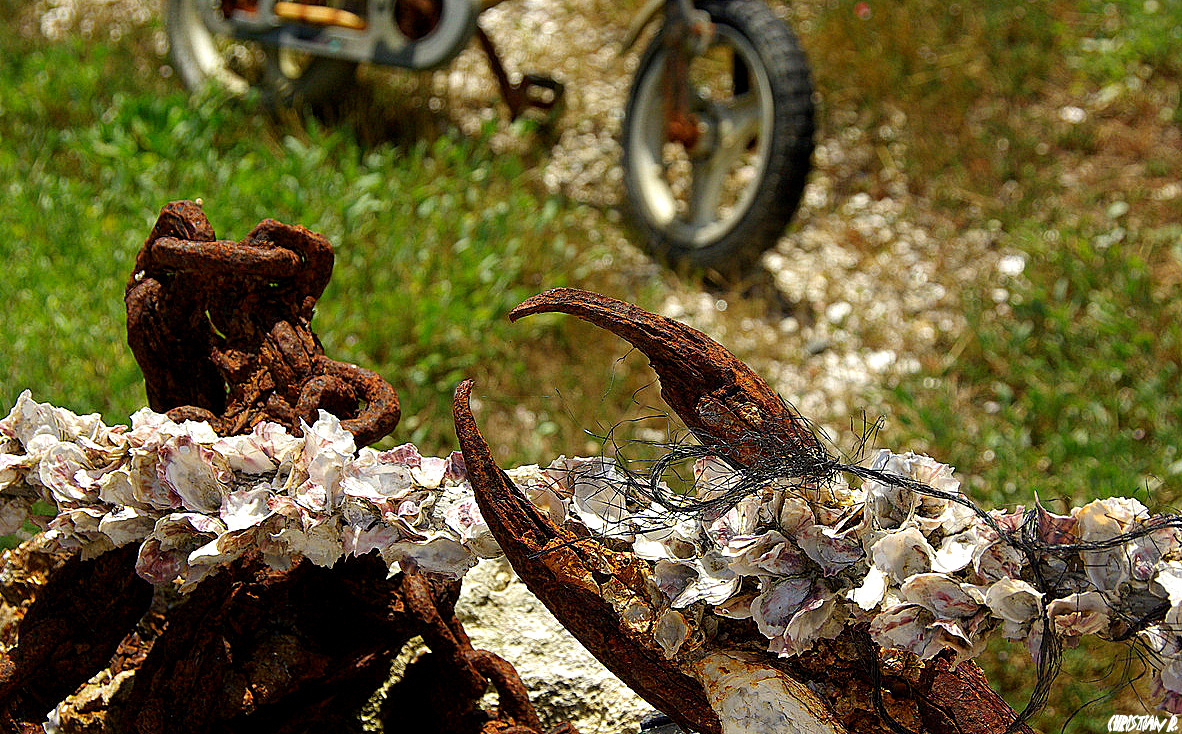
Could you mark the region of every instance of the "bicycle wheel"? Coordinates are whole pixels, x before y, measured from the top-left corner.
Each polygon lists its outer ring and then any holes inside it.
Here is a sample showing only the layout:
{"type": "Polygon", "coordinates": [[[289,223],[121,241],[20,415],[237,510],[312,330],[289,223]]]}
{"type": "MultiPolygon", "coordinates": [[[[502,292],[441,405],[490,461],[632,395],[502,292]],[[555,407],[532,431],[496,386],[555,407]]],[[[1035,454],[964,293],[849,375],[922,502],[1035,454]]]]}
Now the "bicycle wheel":
{"type": "Polygon", "coordinates": [[[814,125],[811,81],[807,60],[792,30],[760,0],[701,0],[695,5],[708,13],[715,26],[714,38],[705,52],[689,59],[690,111],[699,120],[700,137],[691,147],[667,139],[662,86],[667,52],[659,35],[644,53],[626,104],[622,138],[626,194],[633,216],[655,253],[674,263],[683,262],[728,273],[741,273],[778,239],[799,205],[812,155],[814,125]]]}
{"type": "Polygon", "coordinates": [[[196,91],[214,82],[237,94],[245,94],[251,87],[258,88],[266,105],[277,107],[326,102],[345,93],[355,78],[356,63],[275,48],[236,38],[230,32],[218,0],[165,0],[165,27],[174,67],[188,89],[196,91]]]}

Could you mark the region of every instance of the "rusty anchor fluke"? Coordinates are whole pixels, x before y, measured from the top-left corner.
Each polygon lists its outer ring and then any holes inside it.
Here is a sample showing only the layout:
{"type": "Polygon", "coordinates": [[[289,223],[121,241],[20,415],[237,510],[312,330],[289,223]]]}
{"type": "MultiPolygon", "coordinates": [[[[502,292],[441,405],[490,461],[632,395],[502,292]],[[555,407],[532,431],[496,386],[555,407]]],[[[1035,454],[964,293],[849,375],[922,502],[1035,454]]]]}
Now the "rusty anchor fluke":
{"type": "MultiPolygon", "coordinates": [[[[468,406],[473,384],[468,380],[457,389],[453,409],[457,433],[475,495],[486,522],[522,580],[590,651],[640,695],[686,728],[710,734],[726,731],[718,713],[751,691],[735,690],[749,682],[779,686],[775,699],[797,701],[810,717],[811,732],[965,732],[1002,734],[1018,716],[989,685],[977,665],[967,661],[954,668],[944,653],[924,663],[902,652],[905,663],[882,669],[876,646],[871,645],[868,661],[865,631],[851,626],[836,639],[822,641],[814,651],[788,661],[765,653],[767,643],[752,625],[716,617],[697,625],[694,640],[667,657],[655,640],[656,627],[669,606],[656,587],[647,563],[630,552],[614,550],[568,526],[558,527],[532,505],[494,461],[468,406]],[[885,698],[890,717],[881,716],[885,698]]],[[[574,289],[554,289],[528,299],[510,312],[510,320],[542,312],[566,312],[619,335],[647,356],[660,380],[662,396],[704,446],[738,467],[752,467],[792,452],[795,460],[827,462],[830,458],[805,421],[744,363],[703,333],[625,302],[574,289]]]]}
{"type": "Polygon", "coordinates": [[[792,410],[755,372],[707,335],[672,319],[657,315],[625,302],[581,290],[560,287],[529,298],[508,313],[511,321],[533,314],[553,312],[568,313],[620,336],[646,355],[660,379],[662,397],[704,445],[742,466],[752,465],[790,450],[823,458],[825,453],[804,419],[792,410]]]}
{"type": "Polygon", "coordinates": [[[702,685],[682,668],[666,659],[651,633],[658,605],[651,595],[653,590],[643,561],[632,554],[611,551],[551,522],[521,493],[493,459],[488,445],[476,426],[469,404],[473,382],[468,379],[458,387],[452,408],[460,446],[481,513],[509,561],[532,593],[539,597],[561,623],[610,670],[645,699],[684,726],[708,734],[721,732],[719,720],[709,705],[702,685]]]}

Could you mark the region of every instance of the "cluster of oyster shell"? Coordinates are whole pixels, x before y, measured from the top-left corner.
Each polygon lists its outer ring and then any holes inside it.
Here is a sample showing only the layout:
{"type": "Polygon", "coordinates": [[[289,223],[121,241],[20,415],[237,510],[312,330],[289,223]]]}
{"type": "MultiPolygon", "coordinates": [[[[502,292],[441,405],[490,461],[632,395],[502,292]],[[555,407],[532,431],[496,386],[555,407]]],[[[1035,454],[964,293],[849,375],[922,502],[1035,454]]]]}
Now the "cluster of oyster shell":
{"type": "MultiPolygon", "coordinates": [[[[821,485],[787,477],[772,481],[721,512],[673,512],[609,459],[560,458],[545,468],[530,465],[507,472],[516,485],[555,524],[581,525],[590,536],[624,541],[648,564],[666,605],[656,639],[668,658],[688,639],[701,612],[754,621],[775,655],[796,656],[851,624],[866,623],[877,644],[929,657],[948,647],[962,660],[977,655],[992,631],[1025,643],[1037,660],[1047,631],[1069,645],[1088,633],[1121,640],[1134,635],[1151,653],[1155,688],[1165,710],[1182,714],[1182,535],[1169,518],[1154,516],[1136,499],[1103,498],[1059,516],[1042,509],[980,512],[965,498],[951,468],[927,457],[881,450],[870,461],[870,476],[855,487],[840,475],[821,485]],[[901,477],[919,483],[902,487],[873,477],[901,477]]],[[[246,551],[258,551],[273,567],[286,567],[296,555],[327,567],[342,557],[379,551],[394,573],[409,560],[424,570],[458,579],[480,559],[501,555],[473,497],[461,455],[423,457],[411,443],[386,451],[356,448],[351,434],[326,412],[298,438],[276,424],[261,423],[249,434],[220,438],[205,423],[181,422],[142,408],[127,426],[107,427],[97,414],[83,416],[34,400],[25,391],[0,426],[0,534],[18,533],[33,520],[61,545],[90,557],[131,542],[140,544],[136,572],[153,583],[176,583],[184,591],[246,551]],[[37,515],[36,502],[53,503],[57,515],[37,515]]],[[[691,496],[706,500],[731,490],[743,476],[720,458],[697,459],[691,496]]]]}

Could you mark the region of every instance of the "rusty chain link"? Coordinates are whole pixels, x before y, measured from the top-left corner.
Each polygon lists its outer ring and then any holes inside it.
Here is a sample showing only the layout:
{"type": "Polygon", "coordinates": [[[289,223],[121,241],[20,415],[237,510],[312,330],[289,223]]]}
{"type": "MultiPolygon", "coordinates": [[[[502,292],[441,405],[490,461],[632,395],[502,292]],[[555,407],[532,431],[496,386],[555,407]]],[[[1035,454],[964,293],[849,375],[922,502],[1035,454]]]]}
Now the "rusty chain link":
{"type": "Polygon", "coordinates": [[[263,420],[280,423],[299,436],[301,420],[313,423],[320,408],[337,415],[359,445],[368,445],[392,431],[401,413],[395,389],[373,371],[327,358],[310,325],[315,304],[330,280],[333,263],[332,246],[324,237],[301,227],[264,219],[240,242],[218,240],[200,205],[189,200],[166,204],[139,254],[126,290],[128,342],[143,372],[150,407],[175,419],[207,420],[218,434],[230,435],[246,431],[263,420]]]}

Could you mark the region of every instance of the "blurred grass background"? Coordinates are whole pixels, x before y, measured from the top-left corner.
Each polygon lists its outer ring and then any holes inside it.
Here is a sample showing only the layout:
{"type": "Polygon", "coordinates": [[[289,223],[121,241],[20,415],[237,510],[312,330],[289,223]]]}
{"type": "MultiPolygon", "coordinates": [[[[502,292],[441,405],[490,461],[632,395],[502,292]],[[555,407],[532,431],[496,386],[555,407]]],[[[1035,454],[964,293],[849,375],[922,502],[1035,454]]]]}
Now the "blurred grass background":
{"type": "MultiPolygon", "coordinates": [[[[26,386],[40,399],[121,422],[144,402],[142,379],[125,343],[122,291],[134,257],[162,203],[201,196],[219,236],[237,239],[267,215],[322,232],[337,246],[336,270],[313,323],[330,356],[376,369],[397,387],[405,416],[390,443],[412,440],[435,454],[454,447],[449,411],[452,388],[463,376],[477,377],[481,425],[506,466],[601,450],[593,436],[625,417],[635,393],[653,380],[645,365],[619,341],[569,318],[535,317],[510,327],[503,315],[513,304],[547,287],[578,285],[656,308],[669,293],[693,293],[701,283],[677,280],[603,235],[621,229],[614,212],[546,194],[537,177],[538,155],[494,155],[488,135],[465,137],[426,113],[412,75],[378,77],[362,89],[353,111],[332,125],[294,117],[269,118],[247,103],[212,94],[193,99],[161,73],[158,18],[113,30],[99,4],[77,29],[52,42],[37,33],[37,4],[0,0],[0,254],[6,271],[0,281],[0,402],[6,410],[26,386]]],[[[970,328],[920,360],[921,372],[885,384],[868,409],[884,414],[883,445],[924,451],[954,465],[983,504],[1028,503],[1034,494],[1060,508],[1099,496],[1130,495],[1157,509],[1176,507],[1182,482],[1182,313],[1182,103],[1182,4],[1171,0],[986,0],[979,2],[810,0],[780,7],[801,35],[814,67],[823,135],[851,115],[870,135],[881,165],[906,169],[918,203],[956,227],[988,227],[1006,250],[1023,253],[1024,269],[982,281],[963,301],[970,328]]],[[[1110,713],[1140,713],[1135,690],[1118,688],[1128,648],[1096,645],[1068,657],[1051,703],[1034,721],[1041,731],[1104,732],[1110,713]],[[1079,709],[1115,686],[1117,699],[1079,709]]],[[[1032,672],[1026,652],[999,645],[983,663],[996,685],[1019,707],[1032,672]]],[[[874,165],[839,183],[839,196],[884,194],[874,165]]],[[[759,299],[726,294],[733,328],[765,311],[759,299]]]]}

